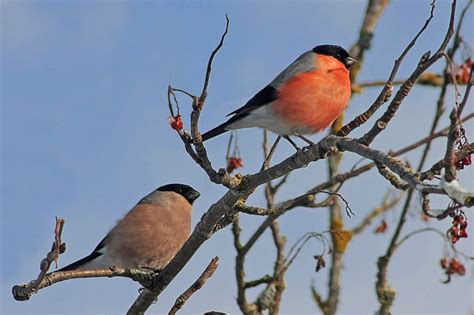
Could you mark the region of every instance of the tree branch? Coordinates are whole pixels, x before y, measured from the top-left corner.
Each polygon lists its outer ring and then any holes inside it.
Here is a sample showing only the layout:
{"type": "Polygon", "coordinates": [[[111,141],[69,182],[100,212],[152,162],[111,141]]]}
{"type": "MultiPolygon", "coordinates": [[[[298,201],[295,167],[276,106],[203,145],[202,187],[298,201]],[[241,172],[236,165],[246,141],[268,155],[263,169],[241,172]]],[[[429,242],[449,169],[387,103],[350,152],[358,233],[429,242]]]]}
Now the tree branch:
{"type": "MultiPolygon", "coordinates": [[[[430,52],[425,53],[420,59],[417,67],[408,78],[401,86],[385,112],[376,122],[373,126],[370,131],[365,134],[360,140],[360,142],[367,145],[371,143],[379,133],[385,129],[398,110],[402,102],[411,90],[413,86],[422,73],[442,57],[447,46],[454,32],[454,25],[456,6],[456,0],[452,0],[451,12],[448,29],[444,39],[440,46],[434,55],[430,59],[430,52]]],[[[430,16],[423,27],[409,46],[415,43],[416,40],[427,27],[433,16],[435,2],[433,1],[430,16]]]]}
{"type": "Polygon", "coordinates": [[[51,251],[48,253],[46,258],[41,261],[40,266],[40,274],[36,279],[27,284],[19,285],[15,285],[12,289],[12,293],[15,299],[19,301],[25,301],[30,299],[32,295],[42,289],[50,286],[58,282],[72,279],[100,277],[126,277],[138,282],[145,286],[149,285],[150,282],[153,277],[154,272],[145,271],[136,269],[127,269],[115,267],[91,270],[78,270],[59,272],[54,272],[46,274],[49,269],[52,262],[57,260],[60,254],[64,253],[66,249],[66,244],[61,242],[61,235],[65,221],[60,218],[56,218],[55,235],[55,240],[53,243],[51,251]]]}
{"type": "Polygon", "coordinates": [[[213,258],[206,268],[197,280],[182,294],[178,297],[175,303],[171,309],[168,314],[172,315],[176,314],[177,311],[181,309],[188,299],[197,291],[202,288],[209,278],[214,274],[218,267],[219,261],[219,257],[215,256],[217,257],[213,258]]]}
{"type": "Polygon", "coordinates": [[[461,133],[461,127],[460,116],[469,97],[470,92],[472,85],[472,78],[474,66],[471,66],[468,82],[465,92],[464,97],[460,105],[456,104],[455,105],[450,115],[450,122],[451,122],[448,136],[445,157],[447,164],[445,167],[445,179],[448,183],[456,179],[455,156],[455,149],[454,147],[457,142],[460,141],[461,133]]]}
{"type": "Polygon", "coordinates": [[[431,8],[430,15],[420,30],[415,36],[396,60],[393,67],[388,79],[384,87],[375,101],[365,112],[359,115],[354,119],[338,131],[337,135],[342,136],[346,136],[355,129],[359,127],[369,120],[374,113],[390,98],[393,90],[393,82],[401,64],[402,64],[404,58],[415,44],[417,40],[425,30],[427,28],[433,17],[434,10],[435,6],[433,1],[431,4],[431,8]]]}

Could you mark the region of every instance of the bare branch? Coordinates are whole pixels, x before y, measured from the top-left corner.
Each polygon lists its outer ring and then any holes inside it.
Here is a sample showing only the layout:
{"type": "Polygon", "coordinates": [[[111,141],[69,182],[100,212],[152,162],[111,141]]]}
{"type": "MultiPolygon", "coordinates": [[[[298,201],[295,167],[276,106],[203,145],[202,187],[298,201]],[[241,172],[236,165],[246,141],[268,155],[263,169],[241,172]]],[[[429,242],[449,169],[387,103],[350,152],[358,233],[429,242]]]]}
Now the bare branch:
{"type": "MultiPolygon", "coordinates": [[[[443,41],[435,54],[430,59],[430,52],[425,53],[420,59],[417,67],[402,85],[391,102],[384,114],[378,119],[369,132],[368,132],[360,139],[361,143],[368,145],[372,142],[377,135],[386,128],[388,124],[395,115],[404,99],[408,94],[417,80],[425,70],[441,58],[454,32],[454,25],[456,6],[456,0],[452,0],[451,15],[447,32],[443,41]]],[[[433,17],[434,6],[434,2],[433,0],[430,16],[423,27],[414,39],[415,41],[418,37],[426,28],[433,17]]],[[[415,44],[414,40],[411,44],[415,44]]]]}
{"type": "Polygon", "coordinates": [[[465,92],[464,97],[460,105],[456,104],[452,111],[450,115],[450,128],[448,136],[445,158],[447,164],[445,167],[445,178],[448,183],[452,181],[456,178],[455,157],[455,149],[454,147],[457,142],[460,141],[461,132],[460,128],[461,128],[460,116],[468,99],[472,85],[472,78],[474,66],[471,66],[468,82],[465,92]]]}
{"type": "Polygon", "coordinates": [[[230,21],[227,15],[227,13],[225,17],[226,19],[226,24],[224,33],[223,33],[219,42],[217,46],[212,52],[208,61],[204,83],[202,90],[201,95],[199,99],[200,107],[204,103],[207,96],[207,91],[210,77],[212,69],[212,64],[214,59],[216,55],[222,47],[224,43],[225,38],[228,33],[230,21]]]}
{"type": "MultiPolygon", "coordinates": [[[[265,159],[260,170],[262,170],[267,169],[269,165],[279,143],[281,139],[281,136],[278,136],[275,141],[270,150],[266,155],[265,159]]],[[[266,133],[266,129],[264,132],[266,133]]]]}
{"type": "MultiPolygon", "coordinates": [[[[396,292],[387,284],[387,271],[389,262],[392,256],[402,229],[406,220],[406,216],[410,207],[413,194],[413,190],[409,190],[399,220],[399,222],[385,254],[386,255],[380,257],[377,264],[378,268],[376,287],[376,291],[380,305],[379,314],[388,314],[395,298],[396,292]]],[[[447,89],[448,82],[447,75],[448,65],[447,63],[444,73],[444,79],[439,98],[437,103],[435,116],[431,126],[430,135],[433,135],[436,128],[444,111],[444,100],[447,89]]],[[[419,173],[424,166],[427,159],[428,153],[431,147],[431,141],[425,146],[418,168],[419,173]]],[[[462,18],[457,28],[455,42],[450,50],[448,50],[448,55],[452,58],[457,48],[456,44],[461,26],[462,18]]],[[[422,207],[424,212],[427,213],[427,207],[429,207],[429,200],[427,195],[421,194],[423,197],[422,207]]],[[[447,39],[454,22],[453,11],[455,4],[454,0],[452,4],[453,7],[450,20],[450,24],[445,41],[447,39]]]]}
{"type": "Polygon", "coordinates": [[[262,284],[267,284],[275,280],[273,276],[267,275],[265,275],[265,276],[259,279],[254,280],[245,282],[244,288],[247,289],[252,288],[258,286],[262,284]]]}
{"type": "Polygon", "coordinates": [[[385,178],[391,183],[391,185],[400,190],[405,190],[409,187],[406,183],[402,182],[398,176],[392,172],[385,166],[379,163],[376,163],[377,168],[380,174],[385,178]]]}
{"type": "Polygon", "coordinates": [[[232,231],[234,238],[234,246],[237,252],[235,263],[235,273],[237,285],[237,303],[241,311],[245,314],[249,314],[253,313],[256,309],[256,305],[252,303],[248,303],[246,295],[246,287],[247,283],[245,280],[245,270],[244,265],[245,261],[245,257],[247,253],[243,251],[243,246],[240,240],[240,235],[241,229],[239,220],[236,220],[232,226],[232,231]]]}
{"type": "MultiPolygon", "coordinates": [[[[432,180],[436,175],[440,175],[443,168],[444,168],[448,165],[448,161],[447,160],[443,158],[436,163],[429,169],[428,170],[421,173],[420,174],[420,180],[424,181],[425,179],[432,180]]],[[[459,161],[463,160],[469,155],[474,154],[474,143],[471,143],[466,145],[460,150],[455,152],[454,163],[458,163],[459,161]]]]}
{"type": "Polygon", "coordinates": [[[207,267],[196,281],[182,294],[178,297],[175,303],[171,309],[168,314],[173,315],[180,309],[181,309],[186,302],[191,296],[193,294],[197,291],[202,288],[209,278],[214,274],[217,269],[219,262],[219,257],[216,257],[211,260],[207,267]]]}
{"type": "Polygon", "coordinates": [[[394,66],[384,87],[375,101],[369,108],[368,110],[358,116],[338,131],[337,135],[342,136],[346,136],[355,129],[359,127],[367,121],[384,103],[388,101],[391,96],[393,89],[393,82],[401,64],[402,64],[404,58],[415,44],[417,40],[425,30],[427,28],[433,17],[434,10],[435,6],[434,0],[431,4],[431,9],[430,14],[428,18],[420,30],[411,41],[404,50],[395,62],[394,66]]]}
{"type": "Polygon", "coordinates": [[[400,240],[395,246],[395,248],[399,248],[400,246],[400,245],[413,236],[418,234],[430,231],[430,232],[434,232],[439,235],[445,240],[446,240],[446,235],[440,231],[436,229],[431,227],[426,227],[428,228],[425,228],[413,231],[409,233],[402,238],[400,240]]]}
{"type": "Polygon", "coordinates": [[[20,301],[29,300],[31,295],[42,289],[50,286],[56,283],[68,280],[79,279],[105,277],[125,277],[137,282],[144,286],[149,286],[155,273],[151,271],[146,271],[138,269],[128,269],[116,267],[110,267],[110,268],[87,270],[78,270],[59,272],[54,272],[47,274],[36,288],[31,287],[30,284],[13,286],[12,292],[15,299],[20,301]]]}
{"type": "Polygon", "coordinates": [[[41,259],[40,268],[40,273],[36,279],[27,284],[18,286],[19,285],[14,286],[12,290],[13,296],[17,301],[24,301],[29,300],[32,294],[36,292],[40,289],[46,275],[53,261],[57,262],[59,255],[66,251],[66,244],[61,242],[61,235],[63,228],[64,224],[64,220],[60,218],[56,217],[56,223],[54,229],[54,241],[50,251],[42,261],[41,259]]]}
{"type": "Polygon", "coordinates": [[[63,228],[65,221],[61,218],[55,217],[55,227],[54,232],[55,236],[53,244],[50,252],[46,256],[40,263],[40,272],[37,278],[29,283],[25,285],[15,286],[12,288],[12,292],[15,299],[21,301],[28,300],[31,296],[34,293],[41,289],[41,285],[43,282],[52,262],[55,261],[56,265],[60,254],[64,253],[66,249],[66,244],[61,242],[61,236],[63,228]]]}
{"type": "Polygon", "coordinates": [[[212,165],[207,155],[207,152],[202,142],[201,134],[199,130],[199,124],[200,114],[203,108],[207,95],[207,91],[212,68],[212,64],[215,57],[222,47],[229,28],[229,19],[226,14],[226,27],[217,46],[212,52],[208,61],[203,87],[200,97],[198,97],[184,90],[170,87],[168,89],[168,103],[171,115],[174,117],[174,113],[171,102],[171,93],[174,98],[174,91],[178,91],[192,98],[193,102],[192,104],[191,123],[191,134],[189,134],[183,130],[179,130],[178,133],[184,144],[187,152],[192,158],[207,174],[212,182],[223,185],[231,189],[235,188],[238,184],[238,180],[231,176],[223,169],[215,170],[212,165]],[[194,149],[191,145],[194,144],[194,149]]]}
{"type": "Polygon", "coordinates": [[[61,242],[61,236],[65,220],[56,217],[55,234],[55,239],[51,251],[48,253],[46,258],[41,261],[40,266],[40,273],[36,280],[34,280],[27,284],[19,285],[15,285],[12,289],[12,293],[15,299],[19,301],[25,301],[30,299],[32,295],[42,289],[50,286],[55,283],[71,279],[101,277],[126,277],[138,282],[145,286],[149,284],[154,274],[154,272],[132,269],[128,269],[113,267],[103,269],[89,270],[78,270],[59,272],[54,272],[46,274],[49,269],[52,262],[58,259],[59,255],[65,252],[66,244],[61,242]]]}

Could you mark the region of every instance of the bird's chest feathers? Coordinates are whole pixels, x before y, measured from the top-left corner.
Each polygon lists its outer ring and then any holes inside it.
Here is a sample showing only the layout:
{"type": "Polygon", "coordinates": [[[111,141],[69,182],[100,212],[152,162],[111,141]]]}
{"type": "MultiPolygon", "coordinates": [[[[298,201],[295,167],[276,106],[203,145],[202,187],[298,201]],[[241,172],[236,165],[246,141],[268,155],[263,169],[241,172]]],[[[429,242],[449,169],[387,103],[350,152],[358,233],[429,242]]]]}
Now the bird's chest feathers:
{"type": "Polygon", "coordinates": [[[274,103],[273,110],[284,120],[288,122],[300,125],[309,131],[317,132],[328,127],[342,112],[346,107],[351,94],[350,83],[347,69],[343,67],[335,67],[337,68],[322,69],[318,68],[310,72],[302,73],[290,79],[287,83],[280,87],[278,98],[274,103]]]}

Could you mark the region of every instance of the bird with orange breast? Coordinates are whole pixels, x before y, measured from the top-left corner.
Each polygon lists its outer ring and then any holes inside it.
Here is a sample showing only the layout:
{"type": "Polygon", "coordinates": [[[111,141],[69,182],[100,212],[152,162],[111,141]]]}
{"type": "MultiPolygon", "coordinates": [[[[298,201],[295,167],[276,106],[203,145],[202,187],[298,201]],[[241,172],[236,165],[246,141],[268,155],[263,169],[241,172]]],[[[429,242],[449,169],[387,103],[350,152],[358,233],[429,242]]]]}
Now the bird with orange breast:
{"type": "Polygon", "coordinates": [[[228,115],[234,115],[222,124],[202,135],[202,140],[205,141],[230,130],[255,127],[264,128],[284,137],[297,148],[296,144],[288,136],[297,136],[311,144],[313,143],[302,135],[317,133],[329,127],[332,123],[347,107],[351,94],[351,84],[349,76],[349,69],[356,61],[342,47],[334,45],[320,45],[304,53],[284,70],[268,85],[260,91],[243,106],[228,115]]]}
{"type": "Polygon", "coordinates": [[[163,269],[181,248],[190,235],[191,229],[192,204],[201,195],[190,186],[182,184],[168,184],[157,189],[143,198],[122,218],[89,255],[57,271],[83,270],[105,268],[114,266],[123,268],[144,269],[156,271],[163,269]]]}

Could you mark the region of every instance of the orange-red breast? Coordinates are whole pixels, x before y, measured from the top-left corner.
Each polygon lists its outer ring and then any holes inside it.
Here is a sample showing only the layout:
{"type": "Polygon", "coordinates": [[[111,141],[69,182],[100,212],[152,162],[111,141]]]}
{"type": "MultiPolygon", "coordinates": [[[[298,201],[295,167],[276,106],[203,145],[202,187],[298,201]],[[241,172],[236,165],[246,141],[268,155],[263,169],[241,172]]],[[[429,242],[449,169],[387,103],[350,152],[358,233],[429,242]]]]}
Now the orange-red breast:
{"type": "Polygon", "coordinates": [[[304,53],[284,70],[268,85],[260,91],[243,106],[228,115],[234,115],[224,123],[202,135],[203,142],[229,130],[254,127],[265,128],[277,134],[284,136],[311,134],[319,132],[328,127],[345,110],[351,95],[351,85],[349,75],[349,69],[356,61],[341,46],[329,45],[320,45],[304,53]]]}

